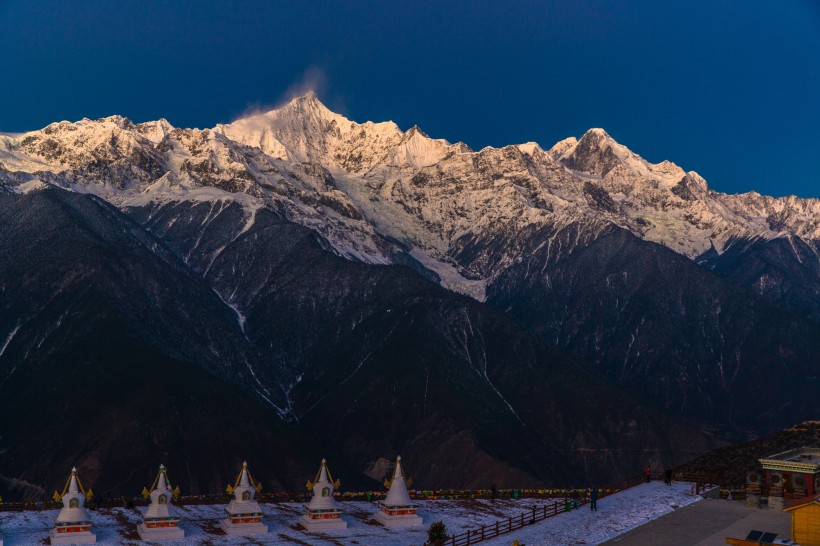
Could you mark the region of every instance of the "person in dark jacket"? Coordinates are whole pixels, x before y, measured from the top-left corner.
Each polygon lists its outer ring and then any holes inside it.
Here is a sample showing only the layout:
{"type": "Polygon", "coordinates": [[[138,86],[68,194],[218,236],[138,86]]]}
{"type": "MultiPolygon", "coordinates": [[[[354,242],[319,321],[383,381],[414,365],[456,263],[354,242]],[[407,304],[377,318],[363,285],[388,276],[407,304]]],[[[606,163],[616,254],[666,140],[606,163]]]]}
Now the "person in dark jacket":
{"type": "Polygon", "coordinates": [[[590,507],[591,511],[597,511],[597,502],[599,494],[599,491],[597,487],[594,487],[591,492],[590,495],[590,507]]]}
{"type": "Polygon", "coordinates": [[[665,472],[665,484],[671,486],[672,482],[672,478],[673,472],[671,468],[670,467],[666,467],[665,472]]]}

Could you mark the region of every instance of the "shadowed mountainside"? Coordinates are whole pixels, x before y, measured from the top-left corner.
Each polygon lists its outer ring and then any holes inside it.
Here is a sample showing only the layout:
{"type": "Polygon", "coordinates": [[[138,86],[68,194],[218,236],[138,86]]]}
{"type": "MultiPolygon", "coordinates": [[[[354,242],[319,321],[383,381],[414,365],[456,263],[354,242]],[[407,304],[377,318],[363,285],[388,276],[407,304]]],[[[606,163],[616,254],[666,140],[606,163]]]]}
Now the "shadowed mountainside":
{"type": "Polygon", "coordinates": [[[437,286],[406,267],[359,264],[336,256],[316,234],[261,209],[250,227],[244,220],[233,225],[237,233],[203,274],[184,262],[184,246],[168,246],[127,216],[95,197],[53,189],[22,195],[0,195],[0,236],[5,242],[0,259],[2,331],[7,333],[0,362],[0,411],[9,418],[0,423],[0,455],[6,488],[32,495],[59,480],[67,465],[78,464],[98,492],[126,493],[141,486],[159,462],[165,463],[189,492],[211,492],[229,478],[241,457],[250,460],[259,479],[275,488],[298,488],[319,455],[328,457],[350,485],[371,483],[365,472],[377,477],[380,460],[405,455],[420,486],[474,486],[566,483],[628,474],[646,459],[675,463],[715,445],[709,438],[654,411],[584,370],[495,310],[437,286]],[[242,294],[243,319],[225,303],[228,294],[242,294]]]}

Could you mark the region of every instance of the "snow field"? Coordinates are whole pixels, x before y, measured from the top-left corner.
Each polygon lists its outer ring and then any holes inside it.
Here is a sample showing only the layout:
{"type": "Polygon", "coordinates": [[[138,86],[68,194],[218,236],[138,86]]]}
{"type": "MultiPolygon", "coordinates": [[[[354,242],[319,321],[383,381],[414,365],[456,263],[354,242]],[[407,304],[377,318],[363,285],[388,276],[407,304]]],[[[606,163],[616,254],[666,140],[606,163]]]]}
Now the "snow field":
{"type": "MultiPolygon", "coordinates": [[[[296,519],[306,511],[301,503],[262,504],[264,521],[271,531],[268,535],[249,537],[224,536],[218,528],[218,521],[225,517],[224,505],[178,506],[186,534],[184,539],[163,541],[171,546],[242,545],[246,544],[261,545],[354,546],[421,546],[426,539],[426,530],[433,521],[442,520],[450,534],[457,534],[530,511],[533,506],[540,507],[551,500],[532,499],[504,500],[493,502],[486,500],[460,501],[419,501],[419,513],[424,519],[424,525],[415,528],[387,529],[369,520],[376,511],[376,504],[360,501],[344,501],[340,503],[349,526],[347,530],[310,533],[296,527],[296,519]]],[[[670,487],[658,482],[641,485],[599,500],[599,512],[591,512],[588,507],[554,517],[483,543],[489,545],[509,545],[516,537],[525,546],[581,544],[587,545],[598,544],[701,498],[689,495],[689,484],[676,484],[670,487]]],[[[0,512],[0,528],[5,534],[5,546],[38,546],[43,545],[59,510],[20,512],[0,512]]],[[[150,544],[140,540],[136,533],[136,525],[141,522],[143,509],[116,508],[91,511],[99,545],[131,545],[150,544]]]]}

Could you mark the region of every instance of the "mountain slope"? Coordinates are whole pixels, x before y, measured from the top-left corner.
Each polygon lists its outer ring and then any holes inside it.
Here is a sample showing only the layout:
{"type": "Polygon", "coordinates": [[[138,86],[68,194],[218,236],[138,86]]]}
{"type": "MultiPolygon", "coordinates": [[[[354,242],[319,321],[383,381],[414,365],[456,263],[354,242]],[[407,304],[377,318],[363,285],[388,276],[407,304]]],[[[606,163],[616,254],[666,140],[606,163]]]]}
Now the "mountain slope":
{"type": "Polygon", "coordinates": [[[0,194],[0,339],[0,459],[3,468],[0,487],[14,497],[49,492],[73,464],[87,468],[87,478],[98,493],[134,494],[151,479],[159,462],[167,463],[188,492],[219,490],[233,476],[243,456],[253,462],[268,484],[295,487],[319,455],[313,443],[290,427],[261,396],[249,370],[255,363],[231,313],[202,281],[183,267],[169,250],[123,214],[97,198],[51,189],[22,196],[0,194]]]}
{"type": "Polygon", "coordinates": [[[509,268],[488,289],[488,303],[504,310],[537,333],[620,384],[655,401],[661,407],[706,425],[722,424],[724,433],[786,426],[792,416],[816,413],[817,363],[820,358],[820,327],[765,301],[745,289],[726,282],[688,260],[663,247],[643,241],[616,227],[587,240],[580,227],[574,226],[556,234],[543,235],[552,243],[530,252],[521,263],[509,268]],[[759,396],[765,396],[766,406],[750,402],[759,396]]]}
{"type": "Polygon", "coordinates": [[[705,445],[702,438],[650,411],[581,370],[557,352],[523,332],[508,319],[471,300],[444,291],[408,269],[353,263],[327,251],[324,242],[310,231],[278,219],[264,208],[257,211],[249,228],[223,246],[225,233],[238,233],[247,227],[246,220],[225,210],[209,222],[187,221],[206,212],[201,204],[172,203],[158,207],[132,208],[127,212],[170,241],[179,255],[189,255],[192,246],[217,249],[214,254],[202,251],[198,267],[219,293],[243,295],[234,302],[246,319],[245,333],[252,341],[267,348],[288,369],[294,418],[313,434],[339,446],[364,469],[376,468],[399,450],[414,461],[417,471],[443,485],[454,486],[464,481],[465,466],[482,472],[468,479],[473,486],[492,480],[511,484],[527,473],[548,484],[556,475],[581,478],[579,467],[602,478],[612,471],[623,472],[639,463],[646,443],[657,446],[664,458],[683,458],[687,448],[676,438],[689,438],[697,452],[705,445]],[[597,455],[584,454],[593,445],[597,455]],[[593,418],[598,413],[610,419],[593,418]]]}
{"type": "Polygon", "coordinates": [[[230,202],[217,214],[194,201],[128,210],[128,216],[95,197],[50,188],[21,195],[0,195],[0,234],[5,242],[0,266],[3,345],[0,374],[0,449],[5,491],[36,496],[58,479],[65,464],[81,464],[97,492],[119,494],[137,489],[160,461],[174,466],[189,492],[215,492],[242,457],[256,462],[256,474],[271,487],[297,489],[320,455],[332,458],[351,486],[383,478],[386,462],[399,453],[413,461],[417,482],[427,487],[550,484],[627,474],[647,456],[664,463],[677,462],[715,446],[714,440],[647,407],[606,382],[592,376],[499,313],[471,299],[446,291],[408,268],[357,263],[337,256],[317,234],[260,208],[249,222],[240,206],[230,202]],[[210,214],[211,222],[196,221],[200,214],[210,214]],[[187,259],[193,246],[200,261],[187,259]],[[203,248],[221,249],[210,257],[203,248]]]}
{"type": "Polygon", "coordinates": [[[790,236],[771,240],[761,239],[735,241],[721,254],[707,252],[699,260],[700,264],[726,279],[746,287],[761,295],[768,300],[794,312],[799,315],[809,317],[816,322],[820,322],[820,269],[817,265],[818,253],[818,242],[811,243],[790,236]]]}

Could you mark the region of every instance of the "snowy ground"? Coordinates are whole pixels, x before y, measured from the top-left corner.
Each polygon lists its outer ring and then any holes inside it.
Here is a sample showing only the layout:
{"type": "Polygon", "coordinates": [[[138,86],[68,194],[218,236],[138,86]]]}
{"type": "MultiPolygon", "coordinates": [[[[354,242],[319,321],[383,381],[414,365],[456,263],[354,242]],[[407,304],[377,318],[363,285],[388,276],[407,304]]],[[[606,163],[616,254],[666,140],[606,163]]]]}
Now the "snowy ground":
{"type": "Polygon", "coordinates": [[[539,546],[592,545],[599,544],[681,507],[702,499],[702,497],[689,495],[690,485],[685,483],[667,486],[660,482],[656,481],[649,484],[644,484],[599,500],[597,512],[591,512],[588,506],[573,512],[563,514],[484,543],[490,546],[510,545],[514,539],[518,538],[522,546],[539,546]]]}
{"type": "MultiPolygon", "coordinates": [[[[442,520],[452,535],[517,514],[548,501],[522,499],[518,501],[509,500],[487,501],[420,501],[419,513],[424,519],[424,526],[399,531],[387,529],[368,521],[376,506],[366,502],[341,502],[349,528],[345,531],[310,533],[296,528],[295,522],[304,511],[302,504],[288,503],[262,504],[265,520],[271,531],[268,535],[255,538],[227,537],[217,528],[218,520],[224,517],[223,505],[212,505],[180,507],[186,538],[162,543],[181,546],[238,545],[242,544],[265,545],[346,546],[350,545],[373,546],[420,546],[426,540],[426,529],[434,520],[442,520]]],[[[701,498],[688,496],[689,484],[679,484],[668,487],[658,481],[648,485],[642,485],[600,500],[598,513],[585,508],[555,517],[484,543],[490,545],[509,545],[516,537],[525,546],[548,545],[597,544],[701,498]]],[[[5,546],[30,546],[47,544],[46,539],[58,510],[21,512],[0,512],[0,528],[5,534],[5,546]]],[[[141,513],[134,509],[117,508],[91,512],[99,544],[107,545],[130,544],[146,544],[137,537],[135,527],[141,520],[141,513]]]]}

